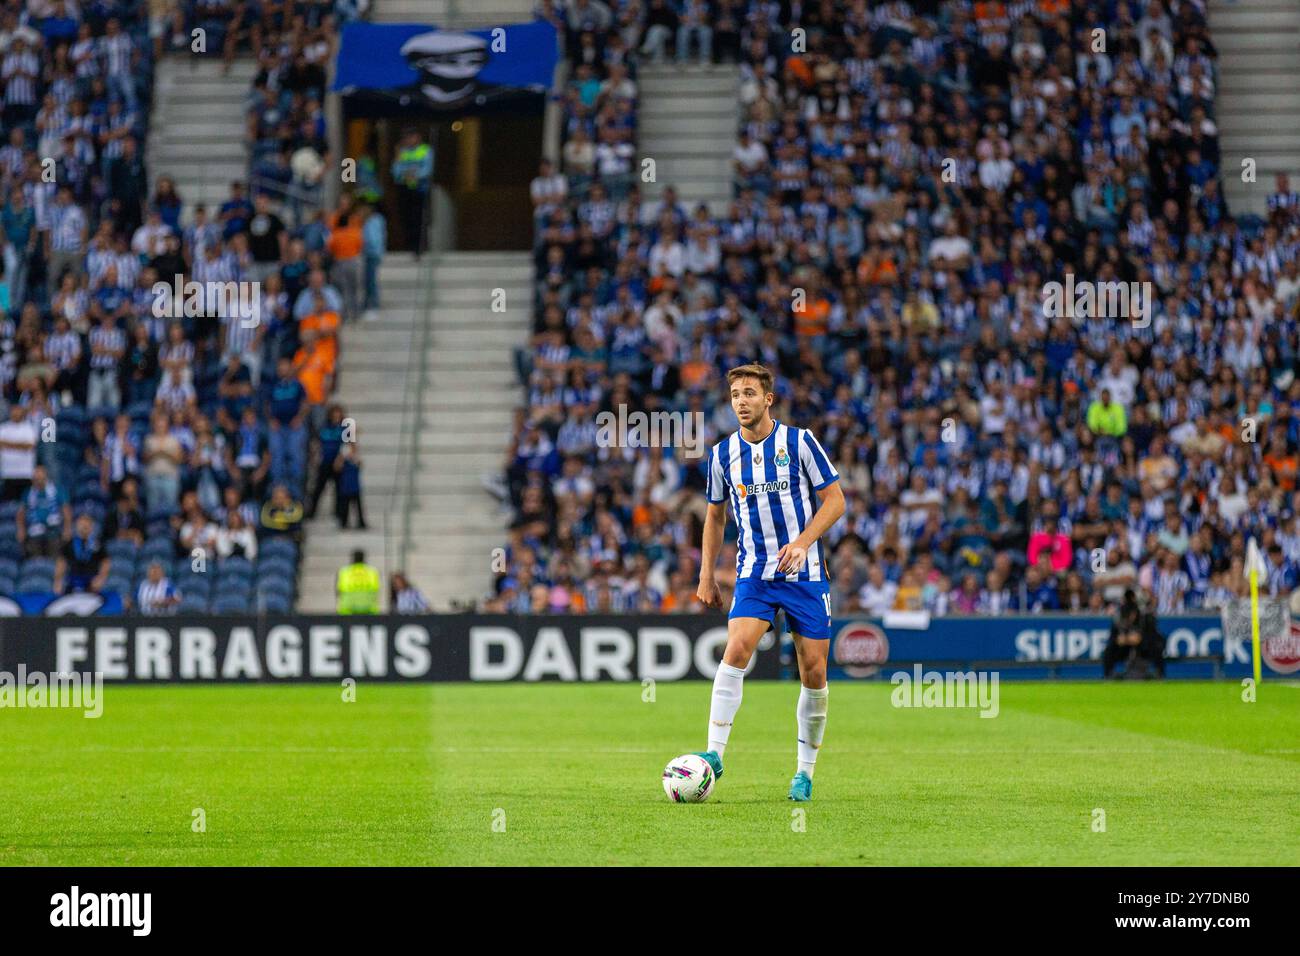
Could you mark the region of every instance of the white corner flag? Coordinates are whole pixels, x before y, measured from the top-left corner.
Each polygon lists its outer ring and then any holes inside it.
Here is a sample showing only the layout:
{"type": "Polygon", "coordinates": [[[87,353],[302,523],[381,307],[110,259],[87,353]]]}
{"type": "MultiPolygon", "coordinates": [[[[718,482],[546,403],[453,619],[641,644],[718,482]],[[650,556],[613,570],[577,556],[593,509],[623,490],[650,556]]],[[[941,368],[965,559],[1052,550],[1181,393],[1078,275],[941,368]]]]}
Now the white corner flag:
{"type": "Polygon", "coordinates": [[[1261,661],[1258,586],[1260,573],[1267,574],[1267,565],[1253,535],[1248,541],[1247,556],[1245,564],[1245,572],[1250,588],[1250,601],[1253,675],[1257,694],[1261,679],[1261,661]]]}

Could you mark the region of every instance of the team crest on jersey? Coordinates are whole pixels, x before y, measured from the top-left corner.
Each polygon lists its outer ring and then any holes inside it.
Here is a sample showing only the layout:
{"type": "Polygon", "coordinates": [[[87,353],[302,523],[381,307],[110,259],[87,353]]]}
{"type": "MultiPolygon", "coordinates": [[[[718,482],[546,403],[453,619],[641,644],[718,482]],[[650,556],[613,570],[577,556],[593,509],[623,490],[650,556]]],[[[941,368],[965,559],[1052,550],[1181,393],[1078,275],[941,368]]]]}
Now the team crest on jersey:
{"type": "Polygon", "coordinates": [[[783,446],[777,449],[774,461],[777,467],[786,467],[789,463],[790,460],[786,450],[783,446]]]}

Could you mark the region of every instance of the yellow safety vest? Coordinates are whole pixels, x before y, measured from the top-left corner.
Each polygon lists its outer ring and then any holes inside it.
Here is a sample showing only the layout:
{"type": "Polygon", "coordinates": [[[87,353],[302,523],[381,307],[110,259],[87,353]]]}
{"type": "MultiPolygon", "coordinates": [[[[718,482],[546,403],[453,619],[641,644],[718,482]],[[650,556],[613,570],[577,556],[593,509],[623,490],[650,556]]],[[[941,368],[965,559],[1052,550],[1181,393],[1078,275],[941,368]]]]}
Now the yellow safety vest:
{"type": "Polygon", "coordinates": [[[380,575],[376,568],[366,564],[351,564],[340,569],[337,580],[338,602],[338,614],[375,614],[379,612],[380,575]]]}
{"type": "MultiPolygon", "coordinates": [[[[431,153],[431,147],[427,144],[421,143],[414,147],[400,149],[397,155],[398,162],[404,166],[417,163],[422,164],[431,153]]],[[[421,183],[417,182],[413,188],[419,188],[421,183]]]]}
{"type": "Polygon", "coordinates": [[[429,145],[421,143],[414,147],[404,148],[399,151],[398,156],[399,161],[405,163],[421,161],[429,154],[430,150],[429,145]]]}

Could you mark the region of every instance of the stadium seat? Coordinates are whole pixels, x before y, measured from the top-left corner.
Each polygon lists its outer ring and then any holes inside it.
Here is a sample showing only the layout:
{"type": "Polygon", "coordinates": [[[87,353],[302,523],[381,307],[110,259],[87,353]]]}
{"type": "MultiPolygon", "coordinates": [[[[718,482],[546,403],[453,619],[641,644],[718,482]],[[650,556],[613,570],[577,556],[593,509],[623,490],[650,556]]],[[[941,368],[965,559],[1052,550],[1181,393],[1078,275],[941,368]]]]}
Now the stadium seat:
{"type": "Polygon", "coordinates": [[[296,567],[291,560],[279,556],[262,557],[257,562],[257,577],[276,575],[290,579],[296,577],[296,567]]]}
{"type": "Polygon", "coordinates": [[[263,560],[276,556],[285,557],[291,564],[296,565],[297,557],[297,546],[293,541],[286,538],[271,538],[261,543],[261,556],[263,560]]]}
{"type": "Polygon", "coordinates": [[[212,589],[212,582],[210,576],[203,574],[178,574],[174,581],[175,586],[183,593],[201,595],[205,600],[210,596],[212,589]]]}
{"type": "MultiPolygon", "coordinates": [[[[132,556],[125,554],[115,557],[111,554],[106,552],[106,556],[111,560],[111,566],[110,573],[114,575],[123,574],[129,578],[135,577],[137,571],[137,565],[136,561],[132,556]]],[[[143,574],[143,568],[141,565],[139,573],[143,574]]]]}
{"type": "Polygon", "coordinates": [[[146,561],[157,558],[170,560],[175,554],[176,546],[170,537],[149,537],[139,551],[139,560],[146,561]]]}
{"type": "Polygon", "coordinates": [[[293,584],[289,581],[279,578],[267,578],[259,581],[257,587],[257,595],[278,594],[291,599],[294,593],[293,584]]]}
{"type": "Polygon", "coordinates": [[[132,597],[136,594],[136,583],[130,575],[120,575],[111,571],[109,575],[105,580],[104,591],[115,592],[122,595],[132,597]]]}
{"type": "Polygon", "coordinates": [[[215,614],[240,614],[247,613],[249,609],[247,597],[238,595],[218,595],[211,603],[211,612],[215,614]]]}
{"type": "Polygon", "coordinates": [[[133,565],[142,553],[141,547],[129,539],[115,539],[106,543],[105,552],[116,563],[120,561],[130,561],[133,565]]]}
{"type": "Polygon", "coordinates": [[[73,498],[74,505],[86,502],[96,502],[106,507],[110,504],[108,495],[97,480],[81,483],[77,485],[73,498]]]}
{"type": "Polygon", "coordinates": [[[286,613],[292,610],[291,596],[274,593],[266,593],[260,597],[261,608],[264,612],[271,613],[286,613]]]}
{"type": "Polygon", "coordinates": [[[178,613],[195,614],[204,614],[208,612],[209,603],[206,594],[200,594],[195,592],[181,591],[181,603],[177,607],[178,613]]]}
{"type": "Polygon", "coordinates": [[[246,600],[253,593],[254,587],[250,579],[218,579],[213,588],[213,597],[238,596],[246,600]]]}
{"type": "Polygon", "coordinates": [[[254,578],[254,566],[247,558],[234,556],[217,560],[218,580],[234,579],[250,581],[254,578]]]}
{"type": "Polygon", "coordinates": [[[20,570],[23,574],[39,572],[53,575],[55,568],[55,561],[51,558],[39,556],[29,558],[22,562],[20,570]]]}

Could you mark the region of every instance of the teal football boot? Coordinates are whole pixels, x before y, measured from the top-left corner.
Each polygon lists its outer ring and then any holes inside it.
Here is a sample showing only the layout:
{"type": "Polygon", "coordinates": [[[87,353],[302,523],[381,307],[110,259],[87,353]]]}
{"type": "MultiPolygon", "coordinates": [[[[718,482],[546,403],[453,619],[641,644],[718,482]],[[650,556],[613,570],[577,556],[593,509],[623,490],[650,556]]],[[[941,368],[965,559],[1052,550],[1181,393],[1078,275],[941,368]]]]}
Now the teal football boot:
{"type": "Polygon", "coordinates": [[[811,800],[812,780],[807,773],[801,770],[796,773],[791,782],[788,799],[798,802],[806,802],[811,800]]]}
{"type": "Polygon", "coordinates": [[[694,752],[694,755],[699,756],[707,762],[714,771],[715,778],[720,779],[723,774],[723,766],[721,758],[716,751],[709,751],[705,752],[694,752]]]}

